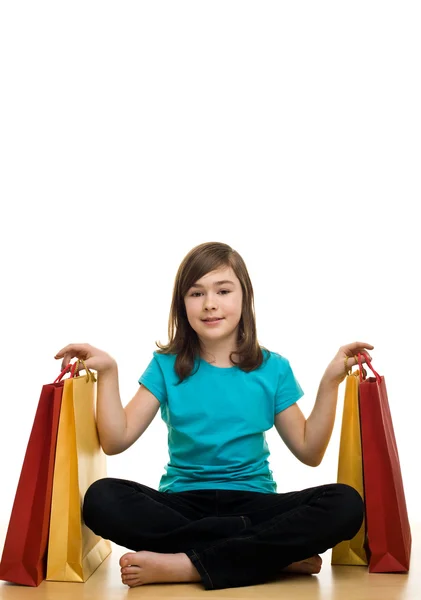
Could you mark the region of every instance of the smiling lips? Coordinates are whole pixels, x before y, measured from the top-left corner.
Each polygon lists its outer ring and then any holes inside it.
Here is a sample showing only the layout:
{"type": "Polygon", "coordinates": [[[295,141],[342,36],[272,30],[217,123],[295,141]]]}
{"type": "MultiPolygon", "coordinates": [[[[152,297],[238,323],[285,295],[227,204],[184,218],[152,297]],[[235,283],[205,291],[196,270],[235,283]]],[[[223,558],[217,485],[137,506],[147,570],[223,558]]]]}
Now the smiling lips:
{"type": "Polygon", "coordinates": [[[212,317],[213,318],[203,319],[203,322],[207,323],[211,323],[218,322],[221,320],[222,320],[222,318],[218,318],[212,317]]]}

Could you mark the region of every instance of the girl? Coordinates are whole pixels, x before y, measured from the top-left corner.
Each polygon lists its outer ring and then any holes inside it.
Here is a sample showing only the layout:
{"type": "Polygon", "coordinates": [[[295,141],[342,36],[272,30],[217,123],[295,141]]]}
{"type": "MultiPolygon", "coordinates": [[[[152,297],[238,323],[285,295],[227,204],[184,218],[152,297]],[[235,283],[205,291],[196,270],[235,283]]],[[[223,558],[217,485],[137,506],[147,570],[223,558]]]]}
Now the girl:
{"type": "Polygon", "coordinates": [[[303,394],[287,359],[261,346],[257,341],[253,289],[246,266],[240,255],[228,245],[214,242],[198,245],[189,252],[180,265],[175,281],[169,321],[169,344],[159,346],[139,381],[139,390],[124,409],[120,400],[117,364],[108,354],[87,344],[71,344],[59,351],[55,358],[62,358],[63,369],[75,357],[83,359],[87,367],[98,371],[97,424],[101,446],[107,455],[122,453],[141,436],[159,410],[168,428],[169,460],[157,490],[135,482],[111,478],[99,479],[89,488],[84,498],[83,515],[86,524],[97,534],[131,550],[120,558],[122,582],[132,587],[147,583],[201,581],[207,590],[260,584],[277,577],[282,572],[319,573],[322,561],[319,554],[356,534],[362,524],[364,503],[354,488],[341,484],[330,484],[288,493],[278,493],[268,463],[269,452],[264,433],[274,425],[291,452],[306,465],[317,466],[322,460],[333,429],[339,384],[345,377],[347,368],[357,363],[355,355],[374,347],[368,343],[357,342],[341,347],[323,375],[313,410],[307,420],[296,403],[303,394]]]}

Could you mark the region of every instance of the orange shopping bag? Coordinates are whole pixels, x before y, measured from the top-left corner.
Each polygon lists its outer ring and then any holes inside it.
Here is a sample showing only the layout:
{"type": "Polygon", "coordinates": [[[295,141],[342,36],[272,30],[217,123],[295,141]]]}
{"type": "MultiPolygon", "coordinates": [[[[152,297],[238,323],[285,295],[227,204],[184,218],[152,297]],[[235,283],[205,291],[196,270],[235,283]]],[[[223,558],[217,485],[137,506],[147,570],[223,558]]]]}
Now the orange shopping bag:
{"type": "Polygon", "coordinates": [[[111,543],[95,534],[84,524],[82,511],[84,494],[93,482],[106,476],[106,459],[99,442],[95,417],[96,391],[96,377],[85,365],[86,376],[73,377],[78,364],[84,361],[77,361],[72,368],[71,378],[67,379],[64,384],[57,443],[53,485],[46,580],[62,581],[85,582],[111,552],[111,543]]]}
{"type": "MultiPolygon", "coordinates": [[[[363,472],[359,407],[359,372],[355,371],[346,377],[346,383],[339,454],[337,482],[349,485],[355,489],[364,500],[363,472]]],[[[343,541],[338,544],[332,549],[331,565],[367,565],[366,540],[366,524],[364,519],[360,529],[352,539],[343,541]]]]}

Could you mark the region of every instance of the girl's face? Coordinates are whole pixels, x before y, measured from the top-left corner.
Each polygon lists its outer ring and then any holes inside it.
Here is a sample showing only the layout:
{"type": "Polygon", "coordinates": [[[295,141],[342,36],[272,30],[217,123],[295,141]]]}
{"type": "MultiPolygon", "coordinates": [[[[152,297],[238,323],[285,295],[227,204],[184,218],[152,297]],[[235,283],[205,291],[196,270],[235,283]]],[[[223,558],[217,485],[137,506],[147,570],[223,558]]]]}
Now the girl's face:
{"type": "Polygon", "coordinates": [[[240,282],[231,267],[224,267],[207,274],[197,281],[188,291],[184,299],[189,323],[203,341],[212,342],[216,341],[229,340],[235,343],[237,339],[237,332],[242,312],[242,290],[240,282]],[[220,319],[217,321],[208,321],[216,318],[220,319]]]}

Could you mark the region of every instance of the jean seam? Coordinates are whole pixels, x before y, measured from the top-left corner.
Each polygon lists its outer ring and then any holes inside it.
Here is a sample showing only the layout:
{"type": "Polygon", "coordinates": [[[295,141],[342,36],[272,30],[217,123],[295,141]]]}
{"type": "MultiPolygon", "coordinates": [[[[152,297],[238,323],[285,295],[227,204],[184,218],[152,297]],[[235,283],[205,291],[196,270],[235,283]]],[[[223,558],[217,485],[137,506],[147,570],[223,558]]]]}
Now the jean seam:
{"type": "MultiPolygon", "coordinates": [[[[208,515],[197,510],[193,509],[186,505],[181,501],[176,498],[168,498],[161,504],[178,512],[188,519],[195,520],[206,517],[208,515]]],[[[160,499],[151,498],[158,502],[160,502],[160,499]]]]}
{"type": "Polygon", "coordinates": [[[212,580],[208,572],[204,566],[202,562],[194,550],[191,550],[191,552],[194,557],[195,561],[199,563],[201,568],[202,568],[208,581],[208,583],[210,583],[211,588],[214,589],[214,585],[212,580]]]}
{"type": "MultiPolygon", "coordinates": [[[[277,507],[284,502],[284,499],[280,499],[277,503],[272,505],[256,509],[257,510],[247,511],[252,513],[252,514],[267,510],[270,510],[277,507]]],[[[321,494],[316,497],[319,498],[326,494],[328,490],[324,489],[319,493],[321,494]]],[[[231,513],[231,514],[226,516],[236,516],[238,515],[234,515],[231,513]]],[[[287,493],[285,495],[289,493],[287,491],[287,493]]]]}
{"type": "MultiPolygon", "coordinates": [[[[226,545],[234,539],[238,539],[240,541],[246,541],[251,539],[262,533],[266,533],[271,530],[278,526],[280,522],[293,515],[300,510],[308,506],[305,504],[299,506],[294,509],[283,514],[279,515],[279,520],[273,525],[264,529],[260,529],[256,534],[246,537],[241,537],[239,538],[233,537],[218,543],[211,546],[206,547],[204,551],[206,552],[215,548],[219,549],[226,545]]],[[[323,490],[318,498],[322,497],[326,492],[326,490],[323,490]]]]}

